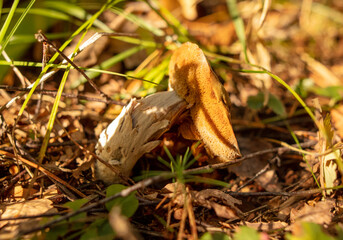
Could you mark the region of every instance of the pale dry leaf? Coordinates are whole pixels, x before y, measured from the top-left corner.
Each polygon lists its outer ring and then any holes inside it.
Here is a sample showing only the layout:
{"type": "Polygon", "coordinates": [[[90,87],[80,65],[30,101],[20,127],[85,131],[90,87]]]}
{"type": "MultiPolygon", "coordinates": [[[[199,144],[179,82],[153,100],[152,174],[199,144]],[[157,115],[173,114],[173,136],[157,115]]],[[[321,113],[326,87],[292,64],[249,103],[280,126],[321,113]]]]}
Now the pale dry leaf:
{"type": "Polygon", "coordinates": [[[272,169],[267,171],[256,179],[256,182],[267,191],[272,192],[277,192],[281,191],[281,188],[278,177],[274,169],[272,169]]]}
{"type": "Polygon", "coordinates": [[[331,115],[332,121],[333,126],[336,130],[337,135],[342,139],[343,139],[343,120],[342,122],[343,116],[343,105],[339,105],[338,107],[333,109],[330,111],[331,115]]]}
{"type": "MultiPolygon", "coordinates": [[[[334,187],[334,182],[336,181],[337,177],[337,165],[336,161],[337,157],[341,155],[341,154],[340,150],[336,150],[336,151],[329,154],[324,157],[323,161],[325,161],[324,174],[325,183],[325,187],[330,188],[330,187],[334,187]]],[[[326,191],[327,194],[330,194],[334,191],[331,189],[327,190],[326,191]]]]}
{"type": "Polygon", "coordinates": [[[316,60],[307,54],[304,53],[301,57],[302,60],[307,63],[309,70],[314,74],[313,79],[317,85],[324,88],[324,87],[341,85],[342,83],[341,81],[330,69],[320,62],[316,60]]]}
{"type": "Polygon", "coordinates": [[[213,208],[218,216],[221,217],[230,218],[244,215],[243,214],[235,205],[237,204],[239,205],[243,203],[239,200],[234,198],[228,194],[221,191],[217,189],[206,189],[201,191],[193,193],[194,195],[194,200],[198,205],[211,209],[213,208]],[[218,204],[218,200],[219,201],[223,204],[222,205],[218,204]]]}
{"type": "Polygon", "coordinates": [[[121,212],[121,208],[118,206],[114,206],[111,210],[108,217],[109,218],[109,222],[113,230],[116,234],[116,238],[124,239],[129,240],[135,240],[139,239],[135,234],[135,232],[130,223],[128,218],[127,217],[122,215],[121,212]]]}
{"type": "Polygon", "coordinates": [[[181,7],[182,14],[186,19],[190,20],[194,20],[196,19],[198,15],[196,7],[197,5],[198,0],[178,0],[179,3],[181,7]]]}
{"type": "Polygon", "coordinates": [[[265,21],[268,11],[271,5],[271,0],[264,0],[261,14],[257,28],[260,29],[265,21]]]}
{"type": "Polygon", "coordinates": [[[232,21],[225,21],[218,23],[211,21],[211,19],[207,22],[201,19],[190,22],[185,22],[185,24],[189,30],[190,35],[195,36],[193,37],[203,45],[208,46],[220,46],[222,50],[229,49],[229,46],[234,42],[236,38],[234,25],[233,25],[232,21]]]}
{"type": "MultiPolygon", "coordinates": [[[[254,44],[255,48],[251,49],[248,49],[247,54],[248,52],[248,57],[251,63],[257,65],[261,66],[269,70],[271,69],[271,57],[269,52],[266,48],[260,41],[256,40],[256,43],[254,44]]],[[[251,80],[254,85],[255,86],[260,89],[270,89],[272,85],[272,81],[271,77],[267,74],[263,74],[253,75],[247,74],[247,76],[251,78],[251,80]]]]}
{"type": "Polygon", "coordinates": [[[215,212],[215,214],[219,217],[227,219],[232,219],[238,217],[237,213],[230,207],[213,202],[210,202],[211,207],[215,212]]]}
{"type": "Polygon", "coordinates": [[[326,199],[328,200],[318,202],[313,206],[311,206],[305,203],[304,206],[299,209],[294,208],[291,210],[290,217],[291,222],[293,223],[297,221],[302,221],[311,222],[319,224],[330,224],[332,220],[333,214],[331,211],[334,207],[335,206],[334,201],[330,200],[326,199]]]}
{"type": "Polygon", "coordinates": [[[82,171],[86,171],[86,170],[90,169],[93,164],[95,160],[93,157],[88,157],[88,159],[86,159],[83,161],[82,162],[77,168],[73,170],[73,176],[75,179],[79,179],[82,172],[82,171]]]}
{"type": "Polygon", "coordinates": [[[255,229],[259,231],[264,231],[269,232],[274,231],[280,229],[282,229],[288,226],[289,225],[285,222],[279,221],[271,221],[269,222],[256,222],[258,223],[245,222],[244,224],[249,227],[255,229]]]}
{"type": "Polygon", "coordinates": [[[166,193],[164,195],[172,199],[173,204],[175,204],[178,206],[183,206],[185,201],[185,196],[184,191],[185,185],[178,182],[174,182],[176,183],[170,183],[163,187],[162,192],[166,193]]]}
{"type": "MultiPolygon", "coordinates": [[[[31,200],[24,202],[19,202],[12,204],[1,204],[1,213],[2,211],[1,217],[2,219],[6,218],[10,218],[22,216],[32,216],[41,214],[49,212],[49,213],[58,212],[53,206],[53,202],[47,199],[34,199],[36,200],[31,200]]],[[[32,227],[39,223],[39,218],[35,218],[34,220],[30,219],[23,219],[4,221],[0,221],[0,231],[1,239],[14,239],[18,233],[20,231],[24,230],[28,230],[32,227]],[[11,226],[6,226],[8,224],[11,226]]]]}

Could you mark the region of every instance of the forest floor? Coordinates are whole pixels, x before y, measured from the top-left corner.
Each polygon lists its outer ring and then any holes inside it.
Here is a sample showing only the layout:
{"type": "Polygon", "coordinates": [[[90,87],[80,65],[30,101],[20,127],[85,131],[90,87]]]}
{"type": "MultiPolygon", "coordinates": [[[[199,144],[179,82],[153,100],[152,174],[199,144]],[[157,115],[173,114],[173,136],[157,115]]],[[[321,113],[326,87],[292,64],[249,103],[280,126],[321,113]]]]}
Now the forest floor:
{"type": "MultiPolygon", "coordinates": [[[[93,5],[81,0],[74,3],[59,1],[41,1],[30,6],[4,6],[1,21],[4,26],[11,8],[16,12],[10,26],[15,25],[24,9],[30,10],[13,36],[3,27],[0,33],[0,43],[4,51],[0,61],[0,215],[0,239],[28,238],[39,239],[187,239],[343,239],[343,208],[342,187],[343,165],[341,155],[343,132],[343,4],[341,0],[323,1],[238,1],[234,0],[198,1],[110,1],[93,5]],[[154,140],[157,146],[147,152],[142,152],[129,176],[113,185],[102,181],[102,173],[95,174],[95,163],[100,160],[97,144],[100,134],[134,98],[142,99],[168,89],[170,59],[174,51],[184,42],[196,43],[203,51],[210,65],[229,96],[231,121],[242,157],[230,161],[218,162],[207,152],[203,141],[189,139],[185,133],[190,120],[188,110],[154,140]],[[118,34],[104,34],[78,54],[77,49],[95,34],[103,32],[114,32],[118,34]],[[67,61],[65,57],[73,53],[77,54],[67,61]],[[50,13],[50,17],[44,16],[43,11],[50,13]]],[[[131,145],[137,141],[127,136],[124,140],[131,145]]],[[[196,58],[185,51],[182,56],[186,59],[196,58]]]]}

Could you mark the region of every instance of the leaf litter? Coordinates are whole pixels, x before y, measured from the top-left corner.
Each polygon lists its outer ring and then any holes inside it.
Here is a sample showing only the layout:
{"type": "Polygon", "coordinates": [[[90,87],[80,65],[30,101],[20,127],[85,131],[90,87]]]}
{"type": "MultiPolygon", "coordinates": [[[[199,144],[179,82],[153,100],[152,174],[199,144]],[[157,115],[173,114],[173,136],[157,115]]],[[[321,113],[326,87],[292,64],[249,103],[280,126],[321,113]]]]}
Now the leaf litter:
{"type": "MultiPolygon", "coordinates": [[[[243,156],[269,149],[280,147],[279,151],[257,155],[237,165],[198,174],[204,181],[188,176],[174,179],[174,183],[164,180],[142,188],[136,193],[140,205],[134,215],[127,219],[116,206],[109,213],[101,205],[87,212],[87,217],[79,220],[84,224],[62,230],[55,224],[34,232],[39,237],[45,236],[46,231],[64,238],[69,232],[78,232],[77,237],[86,238],[87,226],[101,226],[104,235],[135,239],[140,235],[146,238],[199,238],[206,233],[220,232],[236,239],[252,230],[251,235],[266,239],[289,239],[318,230],[321,236],[339,236],[342,231],[342,169],[340,144],[342,140],[341,111],[342,92],[329,88],[342,86],[343,39],[339,17],[334,19],[330,16],[341,16],[342,6],[337,0],[329,3],[323,1],[281,2],[237,1],[237,9],[244,24],[248,58],[251,64],[262,66],[284,80],[298,92],[308,106],[318,110],[317,118],[325,132],[319,131],[291,94],[267,74],[251,73],[257,69],[246,63],[241,36],[237,37],[237,26],[232,21],[225,1],[178,1],[177,5],[161,0],[150,6],[144,2],[128,2],[117,8],[107,10],[98,18],[114,31],[138,35],[134,37],[103,37],[74,61],[78,66],[88,68],[88,75],[95,69],[105,70],[101,63],[118,55],[105,69],[109,71],[95,75],[98,88],[124,106],[133,97],[142,97],[167,88],[168,77],[162,63],[169,58],[177,40],[184,42],[191,39],[203,49],[214,71],[230,95],[232,123],[243,156]],[[296,142],[314,141],[318,144],[302,148],[306,152],[284,150],[279,144],[286,143],[298,148],[296,142]],[[141,78],[157,81],[158,86],[142,83],[141,78]],[[123,228],[119,230],[114,222],[122,222],[123,228]],[[132,77],[118,76],[112,72],[126,74],[132,77]],[[143,46],[135,51],[137,41],[143,46]],[[319,224],[320,228],[303,222],[319,224]],[[212,185],[213,180],[218,180],[217,185],[212,185]],[[171,24],[183,26],[178,29],[171,24]],[[124,56],[118,54],[128,50],[124,56]],[[157,13],[150,7],[157,7],[157,13]],[[250,228],[260,231],[260,235],[250,228]]],[[[0,113],[1,223],[0,238],[10,239],[30,229],[31,224],[22,229],[26,220],[19,217],[37,215],[42,217],[46,213],[66,214],[64,203],[85,197],[92,203],[99,202],[105,195],[106,184],[95,179],[93,165],[96,160],[95,145],[102,130],[120,113],[122,106],[95,101],[101,97],[88,83],[82,84],[80,72],[71,70],[63,93],[78,96],[83,95],[86,99],[62,97],[45,156],[40,167],[37,160],[55,96],[43,95],[42,104],[36,116],[37,100],[42,93],[37,91],[26,108],[14,131],[14,125],[23,100],[18,100],[0,113]],[[41,172],[32,183],[34,170],[40,168],[41,172]]],[[[127,184],[132,185],[137,179],[176,170],[163,165],[157,158],[170,159],[162,145],[166,145],[172,156],[184,155],[188,146],[196,159],[188,169],[205,167],[209,158],[202,144],[194,146],[195,142],[180,135],[177,127],[173,127],[161,136],[162,141],[151,151],[139,159],[127,184]]],[[[9,72],[1,81],[2,86],[13,87],[13,91],[0,89],[0,107],[19,93],[14,87],[23,87],[13,73],[9,72]]],[[[44,90],[56,91],[62,76],[56,75],[44,84],[44,90]]],[[[20,66],[20,70],[32,83],[40,73],[20,66]]],[[[41,62],[41,54],[31,53],[30,61],[41,62]]],[[[70,46],[71,53],[79,40],[75,37],[70,46]]],[[[182,127],[186,119],[182,119],[176,125],[182,127]]],[[[93,34],[92,30],[85,36],[86,40],[93,34]]],[[[52,219],[45,216],[44,223],[52,219]]],[[[39,218],[33,218],[40,225],[39,218]]]]}

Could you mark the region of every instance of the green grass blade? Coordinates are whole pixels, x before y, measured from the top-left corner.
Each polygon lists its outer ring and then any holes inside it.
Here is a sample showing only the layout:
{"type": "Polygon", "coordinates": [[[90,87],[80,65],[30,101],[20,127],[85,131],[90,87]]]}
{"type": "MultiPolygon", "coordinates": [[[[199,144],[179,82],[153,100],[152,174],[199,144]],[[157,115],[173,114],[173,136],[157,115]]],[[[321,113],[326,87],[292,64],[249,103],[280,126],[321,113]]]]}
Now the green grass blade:
{"type": "Polygon", "coordinates": [[[14,0],[14,1],[12,5],[9,13],[5,21],[5,22],[0,31],[0,54],[4,48],[2,47],[3,43],[3,40],[11,22],[16,9],[19,2],[19,0],[14,0]]]}
{"type": "Polygon", "coordinates": [[[170,160],[175,162],[175,159],[174,158],[167,147],[165,146],[163,146],[164,149],[167,155],[170,160]]]}
{"type": "Polygon", "coordinates": [[[281,78],[262,67],[257,65],[251,64],[249,64],[250,66],[258,68],[263,70],[248,70],[244,69],[234,70],[236,71],[246,73],[250,73],[267,74],[282,85],[292,94],[305,110],[307,113],[311,118],[316,125],[319,130],[322,131],[324,131],[311,110],[302,99],[295,90],[294,90],[284,81],[281,78]]]}
{"type": "MultiPolygon", "coordinates": [[[[156,84],[160,84],[164,77],[168,72],[169,58],[166,58],[158,65],[149,71],[144,77],[144,79],[145,79],[156,84]]],[[[153,87],[153,84],[152,84],[148,82],[144,82],[143,86],[144,86],[145,89],[149,89],[153,87]]]]}
{"type": "Polygon", "coordinates": [[[170,163],[163,159],[162,157],[158,156],[158,158],[157,158],[159,162],[160,162],[167,167],[170,168],[170,163]]]}
{"type": "MultiPolygon", "coordinates": [[[[117,63],[122,61],[128,57],[145,48],[142,46],[136,46],[118,54],[109,59],[105,61],[100,65],[94,68],[97,69],[105,69],[109,68],[117,63]]],[[[84,77],[80,77],[79,79],[71,84],[71,88],[76,88],[87,81],[84,77]]],[[[95,72],[91,73],[86,74],[91,78],[93,78],[101,74],[99,73],[101,72],[95,72]]]]}
{"type": "Polygon", "coordinates": [[[26,7],[24,12],[23,12],[13,28],[12,29],[10,33],[8,35],[5,40],[1,45],[2,49],[1,47],[0,52],[5,49],[9,41],[16,31],[27,14],[35,2],[35,0],[31,0],[27,7],[26,7]]]}
{"type": "MultiPolygon", "coordinates": [[[[45,1],[44,4],[45,7],[49,8],[66,13],[72,16],[81,20],[88,20],[92,18],[92,15],[90,14],[82,8],[79,7],[74,4],[62,1],[45,1]]],[[[94,26],[98,27],[104,31],[112,32],[114,31],[105,24],[96,18],[94,21],[94,26]]]]}
{"type": "Polygon", "coordinates": [[[188,182],[204,183],[219,186],[226,188],[229,188],[230,186],[230,184],[223,181],[218,180],[204,177],[196,176],[192,176],[185,181],[188,182]]]}
{"type": "Polygon", "coordinates": [[[65,72],[62,79],[58,89],[54,103],[47,126],[47,131],[44,137],[43,141],[39,154],[39,162],[43,161],[50,137],[51,131],[52,131],[55,120],[57,113],[59,104],[62,94],[67,78],[67,77],[69,73],[70,67],[68,67],[65,72]]]}
{"type": "Polygon", "coordinates": [[[148,48],[155,48],[162,47],[162,44],[159,44],[153,41],[139,39],[125,36],[114,36],[110,38],[112,38],[123,41],[124,42],[130,43],[132,44],[141,45],[148,48]]]}
{"type": "Polygon", "coordinates": [[[189,159],[191,155],[192,154],[188,151],[190,150],[188,146],[184,155],[183,162],[183,168],[186,169],[185,167],[188,162],[189,159]]]}
{"type": "Polygon", "coordinates": [[[186,165],[185,164],[185,169],[187,169],[191,167],[197,160],[199,157],[199,156],[196,157],[192,159],[193,160],[188,161],[186,165]]]}
{"type": "Polygon", "coordinates": [[[138,26],[152,33],[157,36],[161,36],[160,37],[165,35],[164,31],[160,30],[162,29],[157,28],[151,24],[147,22],[141,18],[137,17],[137,16],[130,13],[125,12],[125,10],[118,8],[115,7],[111,8],[111,10],[118,15],[125,17],[128,20],[132,22],[138,26]]]}
{"type": "Polygon", "coordinates": [[[157,1],[153,1],[154,5],[160,6],[158,11],[148,0],[144,0],[154,12],[162,18],[169,27],[173,29],[175,34],[179,37],[179,41],[181,42],[185,42],[189,40],[189,39],[187,36],[189,35],[187,30],[178,20],[178,19],[173,16],[167,9],[160,5],[157,1]]]}
{"type": "MultiPolygon", "coordinates": [[[[28,14],[44,16],[44,17],[51,18],[58,20],[67,21],[73,21],[73,19],[68,15],[59,11],[53,10],[54,9],[42,8],[31,8],[28,14]]],[[[26,8],[17,8],[16,11],[16,13],[22,13],[26,11],[26,8]]],[[[7,13],[11,10],[10,9],[4,8],[3,11],[3,13],[7,13]]]]}
{"type": "MultiPolygon", "coordinates": [[[[319,189],[320,188],[321,188],[320,184],[317,179],[314,173],[310,164],[305,156],[305,154],[303,153],[301,153],[305,162],[307,166],[309,171],[311,172],[312,176],[316,183],[319,189]]],[[[302,146],[301,148],[300,143],[297,137],[294,132],[289,125],[288,122],[285,122],[288,129],[291,134],[291,135],[295,142],[298,146],[298,148],[302,150],[302,146]]]]}
{"type": "Polygon", "coordinates": [[[35,62],[18,61],[7,62],[6,60],[5,60],[0,60],[0,65],[5,66],[9,66],[13,64],[13,66],[19,66],[36,67],[40,67],[42,66],[41,63],[35,62]]]}
{"type": "MultiPolygon", "coordinates": [[[[85,70],[87,70],[88,73],[107,74],[111,75],[124,77],[128,79],[135,79],[151,83],[152,84],[157,85],[159,85],[155,83],[142,78],[125,74],[104,70],[97,68],[84,68],[80,67],[80,69],[85,70]]],[[[9,66],[12,65],[18,67],[18,66],[23,67],[35,67],[39,68],[43,67],[41,62],[36,62],[16,61],[8,62],[5,60],[0,60],[0,67],[1,65],[5,66],[9,66]]],[[[50,67],[64,69],[68,68],[67,67],[67,65],[55,64],[48,64],[50,63],[46,64],[50,67]]],[[[89,75],[87,76],[91,76],[93,75],[89,75]]]]}
{"type": "Polygon", "coordinates": [[[324,16],[337,23],[343,25],[343,14],[342,12],[337,10],[332,7],[327,6],[322,3],[317,2],[313,2],[311,6],[312,6],[312,10],[313,12],[321,15],[324,16]]]}
{"type": "Polygon", "coordinates": [[[236,0],[226,0],[228,9],[231,17],[233,21],[236,33],[239,40],[242,46],[246,62],[249,63],[248,57],[247,54],[247,47],[245,33],[245,29],[243,20],[240,16],[237,6],[237,4],[236,0]]]}
{"type": "Polygon", "coordinates": [[[0,0],[0,19],[3,11],[2,5],[3,7],[3,0],[0,0]]]}

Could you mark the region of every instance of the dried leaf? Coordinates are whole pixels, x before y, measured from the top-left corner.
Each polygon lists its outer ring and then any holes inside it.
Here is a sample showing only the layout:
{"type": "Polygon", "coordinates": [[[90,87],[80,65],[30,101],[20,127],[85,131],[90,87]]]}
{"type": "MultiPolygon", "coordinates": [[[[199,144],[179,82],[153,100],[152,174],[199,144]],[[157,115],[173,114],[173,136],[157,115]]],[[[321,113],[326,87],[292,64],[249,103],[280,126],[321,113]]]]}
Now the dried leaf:
{"type": "Polygon", "coordinates": [[[340,105],[336,108],[331,110],[331,114],[332,120],[333,125],[337,131],[336,131],[340,138],[343,139],[343,120],[342,122],[343,116],[343,105],[340,105]]]}
{"type": "MultiPolygon", "coordinates": [[[[1,209],[2,211],[1,218],[10,218],[22,216],[31,216],[45,213],[50,212],[58,212],[54,207],[53,209],[52,201],[45,199],[35,199],[37,200],[32,200],[24,202],[20,202],[12,204],[2,204],[1,209]]],[[[19,231],[24,230],[28,230],[32,227],[39,223],[39,218],[33,219],[35,220],[29,219],[23,219],[4,221],[0,221],[0,231],[1,239],[14,239],[19,231]],[[5,225],[9,224],[9,226],[5,225]]]]}
{"type": "Polygon", "coordinates": [[[269,222],[259,222],[257,223],[245,222],[246,226],[247,226],[254,229],[261,231],[274,231],[278,229],[282,229],[288,226],[289,225],[285,222],[280,221],[276,221],[276,222],[271,221],[269,222]]]}
{"type": "Polygon", "coordinates": [[[334,202],[329,200],[325,200],[327,201],[316,202],[314,206],[309,206],[311,205],[306,204],[301,208],[297,210],[294,207],[291,211],[290,215],[290,219],[292,222],[299,221],[303,221],[316,223],[321,224],[327,224],[331,223],[333,215],[334,214],[330,211],[334,206],[334,202]]]}
{"type": "Polygon", "coordinates": [[[122,239],[133,240],[139,239],[136,235],[134,230],[131,225],[128,218],[125,216],[121,214],[121,208],[117,206],[114,206],[111,210],[109,214],[109,222],[113,230],[116,234],[117,237],[122,239]]]}
{"type": "Polygon", "coordinates": [[[194,200],[195,198],[196,203],[204,207],[211,209],[213,208],[216,213],[217,216],[229,219],[234,218],[232,217],[242,216],[243,214],[235,205],[235,204],[239,204],[239,206],[242,202],[232,197],[228,194],[216,189],[207,189],[199,192],[195,193],[194,200]],[[217,204],[218,201],[222,202],[222,204],[217,204]]]}
{"type": "Polygon", "coordinates": [[[189,20],[193,20],[197,18],[198,14],[197,13],[196,5],[198,1],[196,0],[178,0],[179,4],[180,4],[182,13],[185,18],[189,20]]]}
{"type": "MultiPolygon", "coordinates": [[[[334,187],[334,182],[336,181],[337,177],[337,165],[335,161],[336,161],[337,156],[340,156],[340,150],[336,150],[336,151],[329,154],[324,157],[323,161],[325,161],[324,173],[325,187],[330,188],[330,187],[334,187]]],[[[330,190],[326,190],[327,195],[328,194],[331,194],[333,191],[331,188],[330,190]]]]}

